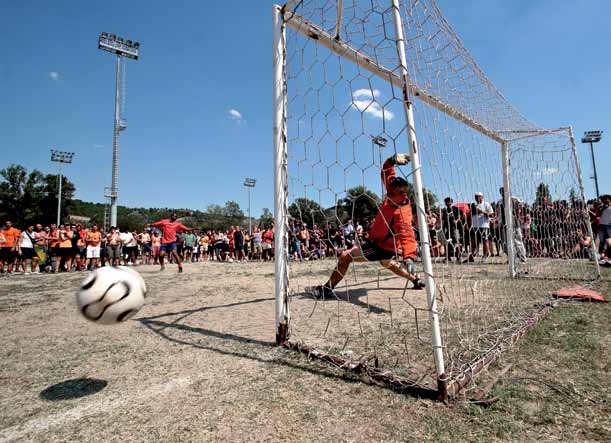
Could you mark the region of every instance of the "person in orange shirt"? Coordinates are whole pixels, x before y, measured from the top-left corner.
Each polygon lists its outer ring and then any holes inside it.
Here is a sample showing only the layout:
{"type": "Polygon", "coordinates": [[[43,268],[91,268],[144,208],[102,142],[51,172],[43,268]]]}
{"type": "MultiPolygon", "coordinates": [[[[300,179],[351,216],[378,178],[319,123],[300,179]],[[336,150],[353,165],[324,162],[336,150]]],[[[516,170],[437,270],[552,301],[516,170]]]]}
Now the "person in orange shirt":
{"type": "Polygon", "coordinates": [[[4,272],[4,267],[6,264],[6,272],[10,274],[13,272],[13,268],[17,255],[17,243],[21,234],[21,231],[13,227],[12,222],[8,220],[5,223],[4,229],[0,231],[0,272],[4,272]]]}
{"type": "Polygon", "coordinates": [[[399,276],[410,280],[413,284],[413,289],[423,289],[425,285],[412,270],[412,264],[417,254],[417,244],[412,224],[412,218],[411,203],[408,197],[409,183],[396,175],[395,165],[405,165],[411,160],[407,154],[396,154],[385,161],[381,173],[382,179],[386,188],[387,194],[374,220],[367,240],[342,252],[338,259],[338,264],[329,279],[325,284],[308,289],[316,298],[333,296],[334,289],[343,278],[352,262],[379,261],[381,265],[399,276]],[[395,257],[400,257],[407,265],[401,266],[395,257]]]}
{"type": "Polygon", "coordinates": [[[101,245],[102,235],[97,225],[93,225],[92,229],[85,234],[87,264],[88,269],[93,271],[93,270],[97,269],[100,256],[101,245]]]}
{"type": "Polygon", "coordinates": [[[51,224],[49,233],[47,237],[49,253],[51,257],[52,266],[51,271],[55,273],[56,266],[58,269],[61,259],[59,248],[60,239],[59,238],[59,232],[58,228],[56,224],[51,224]]]}
{"type": "Polygon", "coordinates": [[[161,220],[151,224],[150,226],[158,228],[162,231],[162,236],[159,260],[162,272],[165,268],[164,263],[164,259],[166,252],[171,254],[174,258],[178,266],[178,272],[183,273],[182,261],[177,253],[177,237],[176,235],[177,231],[189,232],[194,230],[191,228],[187,227],[177,220],[178,218],[176,213],[172,213],[169,219],[161,220]]]}
{"type": "Polygon", "coordinates": [[[64,224],[60,225],[58,232],[59,240],[58,248],[59,254],[59,258],[55,260],[54,272],[58,272],[60,267],[60,263],[63,258],[65,269],[67,272],[71,272],[72,268],[72,229],[67,229],[64,224]]]}

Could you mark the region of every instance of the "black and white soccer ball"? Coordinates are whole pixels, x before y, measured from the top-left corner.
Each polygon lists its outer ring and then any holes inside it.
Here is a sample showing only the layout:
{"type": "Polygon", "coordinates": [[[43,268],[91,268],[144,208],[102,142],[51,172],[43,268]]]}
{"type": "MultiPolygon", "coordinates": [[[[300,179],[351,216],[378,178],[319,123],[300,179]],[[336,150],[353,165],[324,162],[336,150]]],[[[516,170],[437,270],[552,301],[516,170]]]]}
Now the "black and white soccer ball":
{"type": "Polygon", "coordinates": [[[121,323],[134,316],[143,306],[147,290],[146,284],[140,274],[134,270],[126,267],[102,267],[92,272],[83,280],[76,294],[76,300],[79,311],[84,317],[93,322],[106,325],[121,323]]]}

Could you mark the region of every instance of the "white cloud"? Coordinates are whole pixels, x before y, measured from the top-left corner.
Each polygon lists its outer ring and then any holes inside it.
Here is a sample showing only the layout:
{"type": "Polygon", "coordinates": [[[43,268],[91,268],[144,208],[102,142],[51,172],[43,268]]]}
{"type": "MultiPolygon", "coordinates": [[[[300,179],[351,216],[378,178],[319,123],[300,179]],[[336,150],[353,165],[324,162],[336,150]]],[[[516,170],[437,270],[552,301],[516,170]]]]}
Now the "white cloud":
{"type": "Polygon", "coordinates": [[[49,78],[54,81],[57,81],[61,79],[61,77],[60,73],[55,71],[51,71],[50,73],[49,71],[49,78]]]}
{"type": "Polygon", "coordinates": [[[239,122],[243,120],[242,114],[237,110],[232,108],[232,109],[229,110],[229,114],[231,118],[239,122]]]}
{"type": "Polygon", "coordinates": [[[104,145],[100,144],[94,144],[93,147],[97,149],[105,148],[104,147],[104,145]]]}
{"type": "Polygon", "coordinates": [[[378,102],[373,101],[380,96],[380,91],[377,89],[370,89],[364,88],[353,91],[353,95],[352,106],[361,112],[365,112],[373,117],[381,119],[390,120],[394,119],[394,113],[387,109],[383,109],[378,102]]]}
{"type": "Polygon", "coordinates": [[[353,92],[353,97],[358,99],[361,98],[372,98],[377,97],[380,95],[380,91],[377,89],[373,89],[373,90],[365,88],[361,88],[363,89],[357,89],[357,90],[353,92]]]}
{"type": "Polygon", "coordinates": [[[392,120],[395,114],[387,109],[383,109],[377,102],[370,100],[353,100],[353,106],[360,111],[369,114],[373,117],[388,120],[392,120]]]}

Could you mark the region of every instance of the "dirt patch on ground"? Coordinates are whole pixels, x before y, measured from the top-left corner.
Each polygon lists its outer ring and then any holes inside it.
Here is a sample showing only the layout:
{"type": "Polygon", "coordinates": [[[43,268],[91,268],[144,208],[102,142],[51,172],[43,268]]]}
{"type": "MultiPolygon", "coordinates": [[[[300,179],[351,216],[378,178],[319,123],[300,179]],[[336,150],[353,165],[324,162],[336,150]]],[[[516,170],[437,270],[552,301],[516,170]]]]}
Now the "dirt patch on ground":
{"type": "MultiPolygon", "coordinates": [[[[304,356],[274,347],[273,263],[239,264],[203,263],[186,265],[184,274],[179,275],[171,265],[162,273],[155,267],[138,267],[150,288],[146,305],[136,317],[119,326],[99,326],[86,321],[75,309],[75,291],[84,274],[21,276],[0,279],[0,319],[2,323],[3,345],[0,356],[0,441],[48,441],[111,442],[140,441],[170,442],[205,441],[449,441],[454,438],[477,441],[489,435],[498,440],[533,440],[540,438],[541,428],[493,411],[485,425],[472,426],[475,412],[461,406],[450,409],[444,405],[399,394],[348,377],[333,368],[307,360],[304,356]]],[[[328,262],[305,269],[305,274],[326,275],[328,262]]],[[[585,435],[590,439],[607,432],[602,426],[585,435]]],[[[547,433],[561,425],[545,422],[547,433]]],[[[538,408],[527,407],[527,415],[540,414],[538,408]]],[[[371,305],[388,306],[385,296],[371,305]]],[[[302,298],[306,311],[314,301],[302,298]]],[[[377,286],[362,279],[364,287],[377,286]]]]}

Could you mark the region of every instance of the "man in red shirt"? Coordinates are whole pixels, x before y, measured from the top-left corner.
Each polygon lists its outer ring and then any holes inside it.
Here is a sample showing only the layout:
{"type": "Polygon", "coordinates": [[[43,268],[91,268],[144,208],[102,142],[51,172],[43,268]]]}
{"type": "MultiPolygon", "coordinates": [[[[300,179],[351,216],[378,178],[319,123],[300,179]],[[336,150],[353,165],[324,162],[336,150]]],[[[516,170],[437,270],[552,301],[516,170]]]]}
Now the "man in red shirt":
{"type": "Polygon", "coordinates": [[[177,221],[177,214],[172,212],[170,219],[165,219],[152,224],[149,226],[160,228],[162,231],[162,235],[159,260],[162,272],[165,268],[164,263],[164,257],[167,251],[172,255],[178,265],[179,273],[183,273],[182,262],[177,252],[177,247],[176,243],[177,239],[176,234],[177,231],[192,231],[193,229],[185,226],[181,223],[177,221]]]}
{"type": "Polygon", "coordinates": [[[396,175],[395,165],[405,165],[411,160],[407,154],[397,154],[386,160],[381,171],[382,179],[385,185],[387,193],[373,223],[367,240],[342,252],[338,259],[338,264],[326,284],[314,287],[311,291],[315,297],[328,297],[333,295],[333,290],[343,278],[352,262],[379,261],[382,266],[390,270],[399,276],[410,280],[413,284],[413,289],[424,289],[424,283],[412,272],[411,265],[417,254],[417,244],[412,226],[412,214],[408,192],[409,186],[407,181],[396,175]],[[404,268],[394,257],[399,257],[408,264],[404,268]]]}

